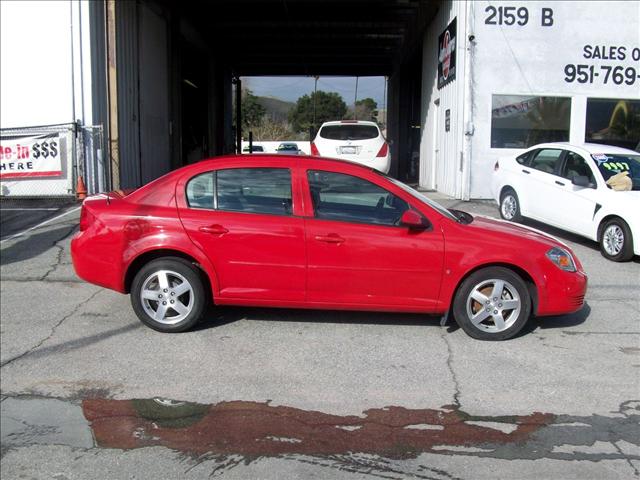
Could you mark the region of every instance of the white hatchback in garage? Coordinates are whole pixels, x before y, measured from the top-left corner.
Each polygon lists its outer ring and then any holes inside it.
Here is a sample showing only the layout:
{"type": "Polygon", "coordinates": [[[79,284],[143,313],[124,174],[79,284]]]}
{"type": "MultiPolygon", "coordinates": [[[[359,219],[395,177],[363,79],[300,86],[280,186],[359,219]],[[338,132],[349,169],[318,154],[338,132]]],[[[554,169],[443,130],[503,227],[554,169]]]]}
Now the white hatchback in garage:
{"type": "Polygon", "coordinates": [[[635,255],[640,255],[640,154],[631,150],[599,144],[570,145],[564,142],[535,145],[516,157],[501,159],[495,164],[492,185],[493,196],[499,205],[502,218],[511,221],[518,221],[524,216],[588,238],[599,242],[602,255],[613,261],[628,261],[635,255]],[[605,183],[614,175],[626,171],[634,189],[627,191],[615,191],[605,183]]]}
{"type": "Polygon", "coordinates": [[[352,161],[375,169],[388,174],[390,167],[390,154],[388,145],[377,124],[369,121],[343,120],[323,123],[314,140],[311,144],[311,154],[313,155],[352,161]]]}

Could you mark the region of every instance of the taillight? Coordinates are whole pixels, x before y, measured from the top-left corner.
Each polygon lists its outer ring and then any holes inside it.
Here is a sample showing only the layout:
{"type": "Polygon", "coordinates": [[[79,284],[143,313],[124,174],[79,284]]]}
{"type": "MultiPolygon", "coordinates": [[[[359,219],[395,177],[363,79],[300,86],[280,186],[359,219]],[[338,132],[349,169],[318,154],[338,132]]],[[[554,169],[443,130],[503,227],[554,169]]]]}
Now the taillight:
{"type": "Polygon", "coordinates": [[[319,151],[314,142],[313,141],[310,145],[310,149],[312,157],[313,156],[320,156],[320,155],[319,151]]]}
{"type": "Polygon", "coordinates": [[[95,220],[95,216],[83,205],[81,211],[80,222],[79,227],[80,231],[84,231],[88,229],[95,220]]]}
{"type": "Polygon", "coordinates": [[[499,161],[496,161],[494,165],[494,171],[498,171],[499,169],[499,161]]]}
{"type": "Polygon", "coordinates": [[[388,153],[388,145],[385,141],[382,146],[376,156],[377,157],[386,157],[388,153]]]}

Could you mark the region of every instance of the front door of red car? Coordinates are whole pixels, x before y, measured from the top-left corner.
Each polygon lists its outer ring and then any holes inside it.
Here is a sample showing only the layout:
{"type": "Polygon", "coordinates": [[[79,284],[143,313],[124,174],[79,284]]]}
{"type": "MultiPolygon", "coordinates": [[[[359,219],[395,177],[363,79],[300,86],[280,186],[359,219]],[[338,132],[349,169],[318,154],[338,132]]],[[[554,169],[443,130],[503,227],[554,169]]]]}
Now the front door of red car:
{"type": "Polygon", "coordinates": [[[410,207],[404,200],[375,184],[362,178],[337,172],[308,170],[307,175],[315,217],[306,219],[306,232],[308,267],[307,286],[307,300],[311,302],[385,308],[428,310],[434,307],[438,300],[443,264],[443,240],[441,232],[433,230],[413,231],[399,225],[400,215],[410,207]]]}
{"type": "Polygon", "coordinates": [[[305,270],[304,219],[293,216],[292,207],[291,174],[288,168],[232,168],[203,173],[188,181],[186,189],[187,207],[180,208],[181,220],[191,239],[206,254],[213,264],[218,278],[220,299],[236,299],[278,301],[303,301],[305,296],[305,270]]]}

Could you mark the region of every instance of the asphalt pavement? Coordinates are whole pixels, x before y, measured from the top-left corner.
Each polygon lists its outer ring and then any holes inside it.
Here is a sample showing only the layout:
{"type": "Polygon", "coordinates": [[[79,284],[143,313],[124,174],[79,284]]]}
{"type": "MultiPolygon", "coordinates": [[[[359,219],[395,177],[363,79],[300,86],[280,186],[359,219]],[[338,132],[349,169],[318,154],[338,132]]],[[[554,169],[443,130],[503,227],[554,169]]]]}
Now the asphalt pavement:
{"type": "MultiPolygon", "coordinates": [[[[130,308],[129,297],[82,282],[73,274],[68,245],[77,227],[80,212],[70,204],[28,220],[18,215],[7,234],[4,210],[0,251],[0,358],[1,462],[2,478],[108,479],[183,478],[413,478],[439,480],[514,479],[631,479],[640,477],[640,259],[618,265],[604,259],[593,242],[532,222],[528,224],[557,236],[573,248],[590,276],[585,308],[571,315],[533,319],[521,335],[507,342],[479,342],[453,326],[440,327],[439,318],[421,315],[244,308],[212,309],[197,330],[181,334],[162,334],[142,326],[130,308]]],[[[489,202],[460,202],[432,194],[448,206],[497,217],[497,208],[489,202]]]]}

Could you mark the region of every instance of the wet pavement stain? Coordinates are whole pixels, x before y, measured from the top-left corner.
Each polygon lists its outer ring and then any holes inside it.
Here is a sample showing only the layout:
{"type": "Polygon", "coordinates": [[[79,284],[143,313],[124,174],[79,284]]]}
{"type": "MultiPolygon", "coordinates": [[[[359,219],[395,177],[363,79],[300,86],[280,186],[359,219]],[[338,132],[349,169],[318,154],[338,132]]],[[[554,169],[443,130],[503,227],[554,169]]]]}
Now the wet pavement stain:
{"type": "Polygon", "coordinates": [[[553,422],[554,415],[536,413],[527,416],[491,417],[488,421],[508,426],[509,433],[496,428],[466,423],[474,419],[452,406],[439,409],[409,409],[401,407],[390,407],[366,410],[363,417],[334,415],[263,403],[237,401],[225,402],[210,406],[190,403],[175,403],[171,405],[162,405],[153,400],[139,400],[123,401],[90,399],[82,402],[83,413],[89,422],[99,445],[103,447],[128,449],[160,445],[190,454],[237,454],[249,456],[274,456],[286,454],[328,455],[352,452],[374,454],[392,458],[415,458],[419,453],[446,450],[447,446],[457,447],[490,444],[496,445],[524,441],[535,431],[553,422]]]}
{"type": "MultiPolygon", "coordinates": [[[[282,457],[334,468],[383,473],[400,473],[391,465],[403,460],[416,459],[420,454],[463,455],[501,459],[551,459],[571,461],[624,460],[638,474],[633,461],[640,461],[640,400],[626,401],[611,415],[573,416],[534,412],[528,415],[500,416],[472,416],[453,405],[432,409],[410,409],[398,406],[368,409],[361,416],[349,415],[345,416],[249,401],[232,401],[209,405],[158,398],[150,399],[117,400],[93,397],[79,401],[39,397],[5,397],[2,402],[2,450],[34,444],[60,444],[83,448],[133,449],[160,446],[179,452],[199,464],[205,459],[217,459],[218,468],[226,469],[264,457],[282,457]]],[[[445,472],[433,472],[426,466],[421,466],[426,478],[441,477],[445,472]]]]}

